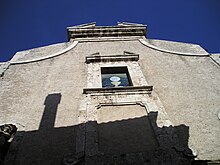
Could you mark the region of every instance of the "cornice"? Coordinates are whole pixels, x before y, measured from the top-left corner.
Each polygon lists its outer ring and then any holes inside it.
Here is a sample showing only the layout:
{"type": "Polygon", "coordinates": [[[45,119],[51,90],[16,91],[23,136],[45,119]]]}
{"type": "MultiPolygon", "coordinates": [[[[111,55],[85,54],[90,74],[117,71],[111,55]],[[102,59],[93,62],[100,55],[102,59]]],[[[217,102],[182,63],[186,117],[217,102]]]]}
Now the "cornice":
{"type": "Polygon", "coordinates": [[[136,36],[146,36],[146,34],[147,30],[145,25],[138,24],[120,23],[119,22],[117,26],[96,26],[95,23],[89,23],[91,24],[86,24],[81,26],[77,26],[69,27],[67,29],[68,35],[68,39],[86,38],[101,37],[117,37],[136,36]]]}

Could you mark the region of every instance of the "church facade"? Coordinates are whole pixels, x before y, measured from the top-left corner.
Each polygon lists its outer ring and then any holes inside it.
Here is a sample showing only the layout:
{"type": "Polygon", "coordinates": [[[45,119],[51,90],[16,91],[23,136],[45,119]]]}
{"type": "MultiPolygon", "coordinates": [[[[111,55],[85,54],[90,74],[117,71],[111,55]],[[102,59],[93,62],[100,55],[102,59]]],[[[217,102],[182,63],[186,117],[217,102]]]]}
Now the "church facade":
{"type": "MultiPolygon", "coordinates": [[[[80,25],[67,28],[69,42],[17,52],[11,60],[0,64],[0,125],[13,124],[17,129],[11,140],[7,143],[9,147],[1,147],[1,158],[4,165],[54,164],[72,165],[115,164],[164,164],[168,165],[183,164],[204,164],[219,163],[220,157],[220,67],[219,54],[208,54],[200,45],[160,40],[148,39],[146,26],[141,24],[134,24],[122,22],[115,26],[98,26],[94,23],[80,25]]],[[[2,135],[5,129],[1,129],[2,135]]]]}

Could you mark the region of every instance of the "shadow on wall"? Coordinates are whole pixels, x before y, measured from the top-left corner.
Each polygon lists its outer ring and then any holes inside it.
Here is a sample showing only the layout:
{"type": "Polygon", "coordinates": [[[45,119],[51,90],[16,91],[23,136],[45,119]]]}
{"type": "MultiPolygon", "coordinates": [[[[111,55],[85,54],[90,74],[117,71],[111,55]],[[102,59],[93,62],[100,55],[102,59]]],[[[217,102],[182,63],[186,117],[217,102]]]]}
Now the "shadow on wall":
{"type": "Polygon", "coordinates": [[[191,151],[188,146],[189,131],[189,127],[184,125],[159,128],[156,123],[157,117],[157,113],[150,113],[146,116],[137,118],[98,124],[97,122],[93,121],[82,124],[66,127],[54,128],[55,119],[58,106],[62,97],[60,93],[54,93],[47,96],[45,100],[45,106],[39,129],[39,130],[26,132],[18,131],[7,155],[5,159],[5,165],[53,165],[66,164],[64,165],[87,164],[91,165],[96,164],[114,164],[118,165],[141,164],[164,164],[162,165],[190,164],[194,159],[191,151]]]}

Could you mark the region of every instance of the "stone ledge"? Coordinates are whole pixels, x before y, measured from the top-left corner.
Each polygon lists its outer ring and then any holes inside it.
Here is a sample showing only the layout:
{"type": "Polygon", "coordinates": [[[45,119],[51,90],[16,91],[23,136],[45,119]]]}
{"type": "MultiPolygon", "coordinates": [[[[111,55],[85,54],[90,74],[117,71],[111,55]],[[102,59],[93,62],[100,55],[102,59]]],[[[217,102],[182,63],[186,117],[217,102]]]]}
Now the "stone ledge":
{"type": "Polygon", "coordinates": [[[87,56],[86,59],[86,63],[97,62],[106,62],[121,61],[137,61],[139,60],[139,56],[138,54],[136,55],[120,55],[104,56],[87,56]]]}
{"type": "Polygon", "coordinates": [[[84,88],[83,90],[83,94],[99,93],[110,93],[125,92],[134,92],[147,91],[149,95],[150,93],[151,95],[152,89],[153,91],[153,86],[128,86],[126,87],[118,87],[102,88],[84,88]]]}

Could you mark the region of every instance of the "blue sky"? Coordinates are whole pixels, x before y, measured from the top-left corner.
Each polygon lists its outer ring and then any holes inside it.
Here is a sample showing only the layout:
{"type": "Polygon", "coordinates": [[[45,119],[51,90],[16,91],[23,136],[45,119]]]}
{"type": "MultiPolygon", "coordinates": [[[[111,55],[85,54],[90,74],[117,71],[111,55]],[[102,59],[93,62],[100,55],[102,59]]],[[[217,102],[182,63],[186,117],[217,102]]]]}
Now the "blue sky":
{"type": "Polygon", "coordinates": [[[67,41],[67,34],[66,27],[74,25],[92,22],[97,22],[97,25],[116,25],[118,21],[146,24],[148,27],[147,38],[160,39],[200,44],[204,48],[211,53],[215,53],[220,52],[220,0],[110,0],[38,0],[0,0],[0,61],[7,61],[18,51],[29,49],[56,43],[67,41]]]}

